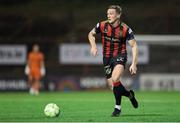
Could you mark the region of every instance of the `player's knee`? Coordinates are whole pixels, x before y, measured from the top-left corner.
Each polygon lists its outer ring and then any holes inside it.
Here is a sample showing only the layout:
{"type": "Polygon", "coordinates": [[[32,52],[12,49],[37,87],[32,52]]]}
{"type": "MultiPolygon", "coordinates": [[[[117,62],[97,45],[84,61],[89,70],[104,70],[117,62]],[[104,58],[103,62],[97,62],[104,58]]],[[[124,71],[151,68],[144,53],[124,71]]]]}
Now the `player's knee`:
{"type": "Polygon", "coordinates": [[[120,77],[118,76],[112,76],[112,79],[113,83],[118,82],[120,79],[120,77]]]}

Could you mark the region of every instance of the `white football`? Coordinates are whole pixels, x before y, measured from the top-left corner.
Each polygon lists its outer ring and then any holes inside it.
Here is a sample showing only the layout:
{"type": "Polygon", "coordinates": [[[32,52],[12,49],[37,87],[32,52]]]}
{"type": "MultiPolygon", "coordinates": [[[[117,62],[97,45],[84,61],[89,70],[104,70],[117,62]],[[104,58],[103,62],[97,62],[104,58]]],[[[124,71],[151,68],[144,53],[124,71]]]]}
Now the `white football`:
{"type": "Polygon", "coordinates": [[[46,105],[44,109],[44,114],[48,117],[55,117],[59,116],[60,112],[60,108],[54,103],[50,103],[46,105]]]}

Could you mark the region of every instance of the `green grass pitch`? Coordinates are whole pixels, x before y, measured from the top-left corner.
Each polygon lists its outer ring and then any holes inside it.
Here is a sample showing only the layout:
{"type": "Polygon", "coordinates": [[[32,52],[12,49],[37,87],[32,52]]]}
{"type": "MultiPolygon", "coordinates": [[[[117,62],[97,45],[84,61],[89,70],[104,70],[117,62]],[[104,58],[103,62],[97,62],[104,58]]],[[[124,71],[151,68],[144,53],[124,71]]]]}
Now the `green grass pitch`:
{"type": "Polygon", "coordinates": [[[122,112],[120,117],[111,117],[110,115],[113,110],[114,104],[114,98],[112,93],[109,89],[109,91],[92,91],[70,92],[65,92],[67,93],[61,92],[43,92],[38,96],[32,96],[25,92],[16,92],[12,93],[8,92],[0,92],[0,122],[6,122],[10,121],[17,122],[24,121],[48,122],[52,121],[53,122],[68,122],[72,121],[76,122],[127,122],[131,121],[144,122],[157,122],[161,121],[166,122],[180,122],[180,92],[136,92],[136,96],[139,102],[139,109],[134,109],[131,104],[128,98],[123,97],[122,102],[122,112]],[[61,108],[61,113],[59,117],[52,118],[48,118],[44,115],[43,111],[46,104],[51,102],[56,103],[61,108]]]}

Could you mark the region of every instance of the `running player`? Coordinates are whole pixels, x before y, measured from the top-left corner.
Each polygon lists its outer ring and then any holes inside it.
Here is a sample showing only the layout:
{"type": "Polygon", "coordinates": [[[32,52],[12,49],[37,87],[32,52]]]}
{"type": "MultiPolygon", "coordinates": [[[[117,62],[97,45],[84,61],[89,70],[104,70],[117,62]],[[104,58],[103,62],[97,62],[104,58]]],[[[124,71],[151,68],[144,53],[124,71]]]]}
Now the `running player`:
{"type": "Polygon", "coordinates": [[[29,92],[31,92],[29,93],[33,95],[37,95],[39,94],[40,86],[41,86],[40,81],[43,75],[44,77],[45,73],[44,60],[44,56],[42,52],[40,52],[39,47],[36,43],[35,46],[34,44],[31,52],[30,52],[28,56],[28,60],[27,64],[26,69],[25,71],[28,76],[28,81],[30,88],[29,92]]]}
{"type": "Polygon", "coordinates": [[[120,81],[120,79],[125,68],[126,60],[127,62],[127,57],[126,42],[128,42],[132,49],[132,56],[133,58],[132,63],[129,69],[131,75],[135,75],[137,71],[137,64],[138,52],[136,40],[135,41],[133,32],[130,27],[129,27],[119,19],[122,13],[122,10],[120,6],[116,5],[110,5],[107,10],[107,19],[108,20],[97,23],[96,27],[93,28],[89,33],[88,37],[91,47],[91,53],[94,57],[95,56],[99,53],[98,52],[95,40],[95,34],[101,34],[101,37],[103,49],[103,59],[104,69],[108,84],[113,88],[113,92],[115,99],[116,102],[114,110],[111,115],[111,116],[116,117],[120,115],[121,111],[121,100],[122,96],[125,96],[129,98],[134,108],[138,108],[138,103],[135,97],[134,92],[135,91],[130,90],[130,91],[125,88],[120,81]]]}

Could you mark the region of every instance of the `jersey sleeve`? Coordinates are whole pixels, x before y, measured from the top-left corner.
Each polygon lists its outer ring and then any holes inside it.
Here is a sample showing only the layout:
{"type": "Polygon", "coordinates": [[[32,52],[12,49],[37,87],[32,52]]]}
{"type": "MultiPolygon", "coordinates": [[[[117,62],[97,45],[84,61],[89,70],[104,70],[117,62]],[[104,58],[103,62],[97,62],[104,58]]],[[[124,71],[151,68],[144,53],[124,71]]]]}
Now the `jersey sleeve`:
{"type": "Polygon", "coordinates": [[[97,23],[95,27],[95,30],[96,34],[100,33],[100,23],[97,23]]]}
{"type": "Polygon", "coordinates": [[[42,53],[40,53],[40,61],[44,61],[44,54],[42,53]]]}
{"type": "Polygon", "coordinates": [[[128,41],[134,39],[134,34],[131,28],[128,28],[126,36],[126,40],[128,41]]]}

